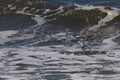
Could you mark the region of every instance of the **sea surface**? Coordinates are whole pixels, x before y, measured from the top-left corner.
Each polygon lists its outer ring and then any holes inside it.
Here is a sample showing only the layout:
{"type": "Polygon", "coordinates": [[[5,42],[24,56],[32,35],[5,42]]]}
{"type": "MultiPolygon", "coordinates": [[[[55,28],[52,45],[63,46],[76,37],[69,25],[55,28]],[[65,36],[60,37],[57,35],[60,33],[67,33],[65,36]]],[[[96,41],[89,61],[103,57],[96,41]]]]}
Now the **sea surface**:
{"type": "Polygon", "coordinates": [[[120,0],[43,0],[45,1],[37,0],[0,0],[0,80],[120,80],[120,0]]]}
{"type": "Polygon", "coordinates": [[[118,0],[56,0],[58,1],[54,0],[49,0],[47,1],[54,2],[59,2],[63,3],[61,2],[71,4],[75,3],[83,5],[105,5],[109,6],[116,7],[120,8],[120,1],[118,0]]]}

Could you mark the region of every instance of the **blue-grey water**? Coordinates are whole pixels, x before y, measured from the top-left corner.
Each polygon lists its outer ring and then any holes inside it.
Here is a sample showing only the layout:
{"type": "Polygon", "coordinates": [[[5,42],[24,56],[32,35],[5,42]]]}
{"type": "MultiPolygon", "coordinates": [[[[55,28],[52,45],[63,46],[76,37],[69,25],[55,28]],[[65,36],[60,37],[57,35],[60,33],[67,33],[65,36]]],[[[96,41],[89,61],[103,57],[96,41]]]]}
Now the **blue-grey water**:
{"type": "Polygon", "coordinates": [[[77,3],[83,5],[104,5],[116,7],[120,8],[120,0],[49,0],[47,1],[54,2],[62,2],[70,4],[77,3]]]}

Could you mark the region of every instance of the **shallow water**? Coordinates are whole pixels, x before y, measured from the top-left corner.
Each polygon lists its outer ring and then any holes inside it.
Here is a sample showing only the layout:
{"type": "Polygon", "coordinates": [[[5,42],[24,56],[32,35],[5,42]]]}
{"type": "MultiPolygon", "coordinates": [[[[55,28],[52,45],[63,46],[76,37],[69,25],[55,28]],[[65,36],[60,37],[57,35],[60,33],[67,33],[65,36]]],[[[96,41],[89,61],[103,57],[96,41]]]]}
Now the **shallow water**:
{"type": "Polygon", "coordinates": [[[110,52],[106,54],[85,55],[79,55],[69,54],[71,55],[61,54],[60,55],[59,50],[66,50],[61,46],[59,46],[54,49],[53,49],[49,47],[45,47],[33,48],[35,47],[27,48],[7,48],[1,49],[1,63],[0,65],[1,73],[0,75],[3,80],[22,80],[20,79],[27,80],[67,80],[89,80],[87,79],[94,80],[108,80],[106,79],[113,80],[118,80],[120,77],[120,69],[119,71],[120,63],[120,56],[119,52],[113,53],[115,52],[110,52]],[[57,50],[58,48],[58,52],[53,50],[57,50]]]}
{"type": "MultiPolygon", "coordinates": [[[[0,76],[1,80],[46,80],[89,80],[87,79],[94,80],[118,80],[120,77],[120,69],[119,71],[120,63],[120,46],[111,40],[111,38],[106,38],[101,45],[92,46],[92,50],[95,51],[93,50],[99,51],[94,54],[82,54],[80,53],[81,49],[78,45],[74,45],[70,46],[63,44],[60,43],[62,42],[56,43],[55,41],[51,43],[52,42],[46,42],[42,41],[37,43],[29,43],[29,45],[22,46],[24,45],[24,44],[14,43],[9,46],[1,46],[0,53],[0,76]],[[101,54],[100,50],[101,51],[106,51],[101,54]],[[33,44],[39,44],[39,45],[35,45],[33,44]],[[12,45],[16,45],[17,46],[12,46],[12,45]],[[41,47],[40,43],[41,44],[43,45],[41,47]]],[[[57,37],[61,35],[61,40],[64,40],[64,33],[60,33],[55,35],[53,35],[57,37]]],[[[13,33],[8,31],[7,33],[9,33],[13,34],[14,32],[13,33]]],[[[23,38],[22,38],[23,40],[25,39],[23,38]]]]}

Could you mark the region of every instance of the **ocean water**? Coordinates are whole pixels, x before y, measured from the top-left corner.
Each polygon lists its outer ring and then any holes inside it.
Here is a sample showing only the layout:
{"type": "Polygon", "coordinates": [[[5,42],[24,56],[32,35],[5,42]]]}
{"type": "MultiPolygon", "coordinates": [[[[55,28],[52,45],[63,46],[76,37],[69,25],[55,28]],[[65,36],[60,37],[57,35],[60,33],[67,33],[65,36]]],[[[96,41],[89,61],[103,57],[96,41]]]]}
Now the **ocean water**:
{"type": "Polygon", "coordinates": [[[0,0],[0,58],[0,80],[120,80],[120,8],[120,0],[47,0],[43,2],[36,0],[34,3],[34,0],[18,0],[20,1],[14,0],[0,0]]]}
{"type": "Polygon", "coordinates": [[[104,5],[116,7],[120,8],[120,1],[118,0],[56,0],[58,1],[54,0],[49,0],[47,1],[54,2],[62,2],[70,4],[74,4],[75,3],[83,5],[104,5]]]}

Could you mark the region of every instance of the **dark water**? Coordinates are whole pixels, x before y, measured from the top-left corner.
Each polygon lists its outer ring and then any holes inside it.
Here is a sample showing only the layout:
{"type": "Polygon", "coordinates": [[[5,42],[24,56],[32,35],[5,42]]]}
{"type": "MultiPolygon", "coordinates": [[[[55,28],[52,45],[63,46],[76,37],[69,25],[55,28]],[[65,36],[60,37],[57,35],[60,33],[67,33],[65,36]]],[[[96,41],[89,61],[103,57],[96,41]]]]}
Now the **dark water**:
{"type": "Polygon", "coordinates": [[[47,1],[54,2],[61,2],[70,4],[75,3],[81,4],[84,5],[104,5],[116,7],[120,8],[120,0],[49,0],[47,1]]]}

